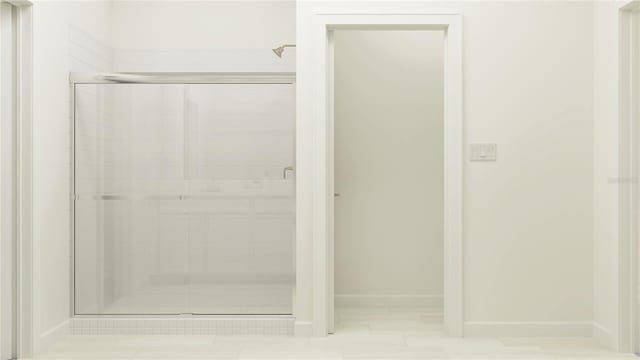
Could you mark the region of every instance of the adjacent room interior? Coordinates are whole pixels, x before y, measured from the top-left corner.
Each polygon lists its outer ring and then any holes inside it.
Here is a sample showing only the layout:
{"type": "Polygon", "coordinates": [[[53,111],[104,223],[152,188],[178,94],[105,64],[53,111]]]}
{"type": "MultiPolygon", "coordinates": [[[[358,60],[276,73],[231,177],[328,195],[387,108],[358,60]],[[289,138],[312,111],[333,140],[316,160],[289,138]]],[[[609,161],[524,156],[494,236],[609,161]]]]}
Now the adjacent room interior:
{"type": "Polygon", "coordinates": [[[337,30],[333,32],[334,76],[334,234],[335,332],[345,329],[368,331],[421,331],[443,335],[443,228],[444,88],[444,32],[435,30],[337,30]]]}

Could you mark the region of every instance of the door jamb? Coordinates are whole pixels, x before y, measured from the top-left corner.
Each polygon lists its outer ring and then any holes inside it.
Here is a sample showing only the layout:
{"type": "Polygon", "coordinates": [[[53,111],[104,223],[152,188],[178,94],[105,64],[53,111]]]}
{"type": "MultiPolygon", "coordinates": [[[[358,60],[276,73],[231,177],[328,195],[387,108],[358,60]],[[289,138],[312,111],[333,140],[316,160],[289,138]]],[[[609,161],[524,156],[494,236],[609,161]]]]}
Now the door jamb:
{"type": "Polygon", "coordinates": [[[11,276],[13,297],[12,309],[15,313],[15,327],[12,342],[12,352],[19,358],[32,357],[36,343],[35,332],[37,316],[34,304],[34,278],[37,274],[34,270],[34,249],[32,245],[32,87],[33,62],[32,5],[31,0],[0,0],[10,4],[13,8],[12,36],[15,40],[13,72],[12,99],[14,109],[13,132],[10,159],[13,164],[8,176],[12,178],[11,189],[15,196],[11,210],[12,223],[15,227],[11,247],[13,251],[12,260],[14,264],[11,276]]]}
{"type": "Polygon", "coordinates": [[[640,27],[640,0],[635,0],[622,7],[619,14],[619,167],[618,178],[622,180],[619,185],[619,229],[618,252],[618,330],[617,349],[623,352],[640,352],[640,342],[637,337],[640,333],[640,306],[637,293],[640,289],[637,284],[640,269],[638,265],[639,236],[638,216],[640,216],[640,192],[638,186],[640,158],[638,151],[640,151],[640,124],[637,119],[640,114],[639,94],[640,88],[640,79],[633,64],[640,59],[640,41],[633,36],[640,27]]]}
{"type": "MultiPolygon", "coordinates": [[[[386,9],[373,9],[369,6],[351,4],[349,8],[322,7],[310,9],[311,20],[297,30],[303,32],[311,43],[299,44],[298,77],[309,80],[308,88],[298,87],[297,109],[297,127],[300,134],[297,138],[297,160],[308,159],[311,166],[298,166],[298,178],[304,181],[297,186],[311,186],[312,197],[297,197],[298,220],[309,221],[310,236],[306,238],[302,232],[306,226],[297,230],[297,287],[296,320],[302,329],[304,315],[311,317],[311,333],[316,336],[326,336],[331,328],[333,283],[331,279],[333,226],[333,180],[332,147],[333,115],[331,101],[331,31],[338,29],[406,29],[445,30],[445,209],[444,213],[445,263],[445,328],[450,336],[463,336],[462,208],[463,176],[462,63],[462,17],[456,13],[425,11],[419,3],[411,11],[398,12],[391,6],[386,9]],[[305,276],[309,269],[313,286],[310,294],[301,294],[305,276]],[[306,268],[307,258],[302,250],[311,250],[311,269],[306,268]],[[300,300],[310,296],[310,308],[300,300]],[[302,314],[302,310],[311,310],[309,314],[302,314]]],[[[295,330],[297,334],[304,334],[310,329],[295,330]]]]}

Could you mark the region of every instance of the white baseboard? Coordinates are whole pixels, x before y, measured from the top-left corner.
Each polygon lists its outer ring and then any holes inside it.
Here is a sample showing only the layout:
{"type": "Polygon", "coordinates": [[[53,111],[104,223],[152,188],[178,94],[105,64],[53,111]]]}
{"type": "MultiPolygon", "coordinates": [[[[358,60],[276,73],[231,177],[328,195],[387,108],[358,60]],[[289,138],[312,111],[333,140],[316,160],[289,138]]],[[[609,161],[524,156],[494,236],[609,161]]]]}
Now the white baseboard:
{"type": "Polygon", "coordinates": [[[294,335],[298,337],[309,337],[313,335],[312,323],[311,322],[299,321],[295,321],[294,326],[294,335]]]}
{"type": "Polygon", "coordinates": [[[593,324],[593,331],[592,335],[594,339],[603,346],[613,350],[617,350],[616,342],[612,332],[595,321],[593,324]]]}
{"type": "Polygon", "coordinates": [[[467,337],[591,337],[593,334],[593,324],[591,321],[561,322],[498,322],[470,321],[464,323],[464,335],[467,337]]]}
{"type": "Polygon", "coordinates": [[[33,353],[37,354],[45,352],[49,349],[56,343],[61,340],[66,336],[70,334],[70,320],[66,320],[53,327],[41,334],[37,342],[36,347],[33,353]]]}
{"type": "Polygon", "coordinates": [[[443,295],[439,294],[437,295],[367,295],[337,294],[335,297],[335,306],[338,307],[426,307],[443,308],[443,295]]]}

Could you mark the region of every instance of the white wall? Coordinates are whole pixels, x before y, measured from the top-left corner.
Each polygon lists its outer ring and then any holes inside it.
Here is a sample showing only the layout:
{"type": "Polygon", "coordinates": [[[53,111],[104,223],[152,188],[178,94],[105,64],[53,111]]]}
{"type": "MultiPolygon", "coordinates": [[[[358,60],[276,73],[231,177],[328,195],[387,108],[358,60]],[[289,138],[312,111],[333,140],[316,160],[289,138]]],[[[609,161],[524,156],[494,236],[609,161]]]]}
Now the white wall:
{"type": "Polygon", "coordinates": [[[281,71],[295,71],[295,49],[287,49],[281,59],[270,50],[285,43],[295,43],[295,1],[118,1],[113,4],[112,29],[112,42],[115,49],[115,70],[120,71],[208,71],[212,72],[281,71]]]}
{"type": "Polygon", "coordinates": [[[335,281],[336,305],[367,305],[371,304],[441,306],[443,286],[443,191],[444,131],[443,127],[444,61],[444,33],[440,31],[345,31],[335,31],[335,189],[340,195],[335,201],[335,281]]]}
{"type": "Polygon", "coordinates": [[[66,330],[66,323],[70,314],[70,193],[69,112],[70,104],[69,71],[107,71],[111,60],[108,49],[110,4],[105,2],[36,2],[33,7],[34,74],[33,155],[33,216],[35,260],[34,288],[35,304],[35,350],[44,348],[66,330]]]}
{"type": "Polygon", "coordinates": [[[593,228],[584,225],[592,222],[592,145],[593,137],[592,100],[593,32],[591,3],[502,3],[465,5],[463,13],[465,23],[464,42],[465,131],[467,143],[488,141],[498,143],[498,161],[494,163],[465,163],[465,227],[465,319],[468,323],[465,330],[484,332],[484,321],[492,328],[497,321],[511,322],[518,327],[535,327],[527,322],[538,321],[549,327],[545,332],[563,331],[563,322],[573,323],[588,322],[592,319],[592,274],[593,228]]]}
{"type": "MultiPolygon", "coordinates": [[[[498,161],[491,163],[464,163],[464,303],[465,331],[468,335],[590,335],[593,315],[593,230],[591,226],[593,213],[593,163],[592,159],[593,129],[592,105],[593,97],[593,4],[586,2],[458,2],[424,4],[424,11],[457,10],[462,14],[464,23],[464,122],[466,143],[491,142],[498,145],[498,161]]],[[[297,281],[309,284],[298,289],[298,296],[307,300],[299,306],[299,322],[312,321],[314,311],[312,298],[314,285],[309,283],[314,267],[302,267],[297,281]]],[[[305,23],[311,21],[302,7],[298,17],[298,45],[300,51],[309,37],[305,23]]],[[[299,263],[304,259],[312,260],[308,232],[306,237],[298,240],[299,263]]],[[[306,74],[316,69],[306,68],[305,59],[298,58],[298,84],[306,83],[306,74]]],[[[309,219],[299,219],[300,231],[309,231],[309,219]]],[[[400,12],[407,3],[393,3],[392,9],[400,12]]],[[[298,109],[309,106],[299,100],[298,109]]],[[[312,139],[313,134],[298,134],[312,139]]]]}

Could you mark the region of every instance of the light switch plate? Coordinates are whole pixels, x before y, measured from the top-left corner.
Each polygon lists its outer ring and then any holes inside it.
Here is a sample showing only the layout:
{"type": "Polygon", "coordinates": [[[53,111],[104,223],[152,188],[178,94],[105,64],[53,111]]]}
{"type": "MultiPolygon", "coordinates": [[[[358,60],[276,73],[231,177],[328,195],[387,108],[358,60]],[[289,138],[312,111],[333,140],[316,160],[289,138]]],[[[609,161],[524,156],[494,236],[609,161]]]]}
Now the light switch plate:
{"type": "Polygon", "coordinates": [[[477,143],[470,145],[470,154],[471,152],[470,159],[472,161],[496,161],[497,157],[497,145],[489,143],[477,143]]]}

